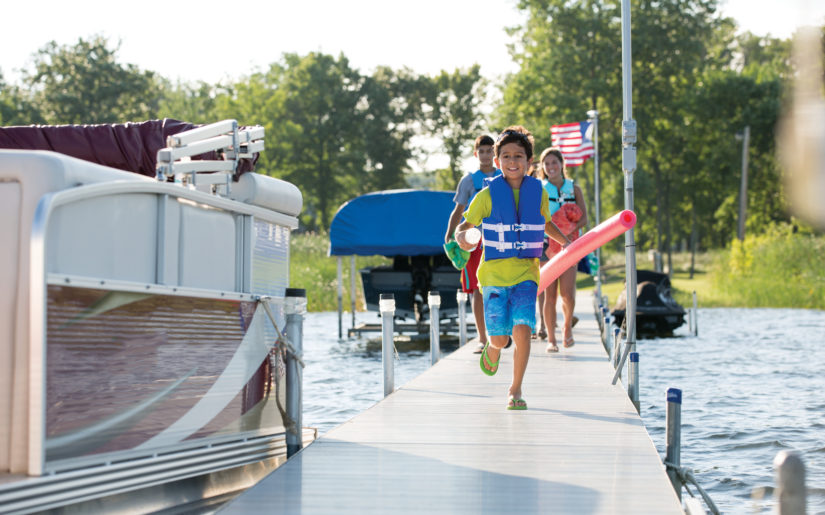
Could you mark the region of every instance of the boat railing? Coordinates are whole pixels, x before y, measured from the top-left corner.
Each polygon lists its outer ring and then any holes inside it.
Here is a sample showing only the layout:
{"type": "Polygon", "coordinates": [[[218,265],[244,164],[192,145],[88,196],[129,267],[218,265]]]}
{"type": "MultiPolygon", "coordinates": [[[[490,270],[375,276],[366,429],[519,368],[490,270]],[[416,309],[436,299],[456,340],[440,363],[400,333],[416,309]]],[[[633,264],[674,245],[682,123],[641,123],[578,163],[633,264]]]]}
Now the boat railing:
{"type": "Polygon", "coordinates": [[[240,159],[253,157],[264,149],[264,128],[259,125],[241,129],[236,120],[225,120],[172,135],[167,137],[167,147],[160,149],[157,154],[156,176],[159,181],[166,181],[171,177],[176,182],[186,184],[199,189],[203,187],[214,188],[216,193],[229,196],[232,182],[238,178],[238,166],[240,159]],[[224,159],[192,160],[191,158],[209,152],[215,152],[224,159]]]}

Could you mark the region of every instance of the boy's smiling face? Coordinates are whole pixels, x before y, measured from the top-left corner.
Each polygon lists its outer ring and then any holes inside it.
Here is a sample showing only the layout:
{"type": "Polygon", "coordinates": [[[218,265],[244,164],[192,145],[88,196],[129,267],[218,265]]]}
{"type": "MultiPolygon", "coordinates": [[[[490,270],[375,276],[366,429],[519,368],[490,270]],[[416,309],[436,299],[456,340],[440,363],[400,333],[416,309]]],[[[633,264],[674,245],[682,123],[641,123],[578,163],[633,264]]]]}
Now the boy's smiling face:
{"type": "Polygon", "coordinates": [[[496,165],[501,169],[507,181],[513,186],[519,186],[532,160],[527,158],[527,154],[523,146],[518,143],[512,142],[501,146],[499,150],[499,156],[495,160],[496,165]]]}

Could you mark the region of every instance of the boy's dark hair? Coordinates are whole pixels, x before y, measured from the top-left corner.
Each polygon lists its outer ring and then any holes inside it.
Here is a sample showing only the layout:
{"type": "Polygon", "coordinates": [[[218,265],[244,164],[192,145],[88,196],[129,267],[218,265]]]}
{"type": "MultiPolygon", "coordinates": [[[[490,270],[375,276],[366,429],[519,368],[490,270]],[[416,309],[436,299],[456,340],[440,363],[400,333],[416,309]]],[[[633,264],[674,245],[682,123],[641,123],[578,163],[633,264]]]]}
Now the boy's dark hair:
{"type": "Polygon", "coordinates": [[[534,139],[531,133],[523,126],[517,125],[508,127],[502,132],[496,141],[494,147],[494,154],[497,159],[500,154],[500,147],[509,143],[516,143],[522,146],[524,149],[528,160],[532,158],[533,152],[534,139]]]}
{"type": "Polygon", "coordinates": [[[480,146],[492,146],[496,143],[490,136],[486,135],[481,135],[476,138],[473,151],[476,152],[480,146]]]}

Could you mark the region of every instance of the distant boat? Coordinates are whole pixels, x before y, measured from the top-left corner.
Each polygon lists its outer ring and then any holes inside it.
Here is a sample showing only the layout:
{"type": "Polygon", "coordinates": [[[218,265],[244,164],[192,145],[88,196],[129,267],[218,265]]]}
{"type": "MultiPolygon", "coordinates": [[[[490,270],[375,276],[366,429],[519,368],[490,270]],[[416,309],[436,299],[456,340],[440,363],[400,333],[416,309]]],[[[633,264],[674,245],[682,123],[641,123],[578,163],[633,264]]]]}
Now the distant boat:
{"type": "MultiPolygon", "coordinates": [[[[665,274],[647,270],[637,270],[636,334],[640,337],[650,337],[671,335],[675,329],[684,324],[685,309],[672,298],[670,278],[665,274]]],[[[615,324],[621,327],[624,321],[626,306],[626,287],[620,294],[612,312],[615,324]]]]}
{"type": "Polygon", "coordinates": [[[444,233],[448,219],[455,205],[452,200],[454,192],[402,189],[375,192],[356,197],[341,206],[330,225],[330,255],[344,256],[349,255],[382,255],[392,259],[393,265],[368,267],[360,270],[367,310],[378,311],[380,294],[390,293],[394,295],[397,317],[412,318],[419,322],[429,318],[428,295],[430,291],[438,291],[441,299],[439,319],[457,317],[457,291],[461,288],[459,271],[454,268],[443,251],[444,233]]]}

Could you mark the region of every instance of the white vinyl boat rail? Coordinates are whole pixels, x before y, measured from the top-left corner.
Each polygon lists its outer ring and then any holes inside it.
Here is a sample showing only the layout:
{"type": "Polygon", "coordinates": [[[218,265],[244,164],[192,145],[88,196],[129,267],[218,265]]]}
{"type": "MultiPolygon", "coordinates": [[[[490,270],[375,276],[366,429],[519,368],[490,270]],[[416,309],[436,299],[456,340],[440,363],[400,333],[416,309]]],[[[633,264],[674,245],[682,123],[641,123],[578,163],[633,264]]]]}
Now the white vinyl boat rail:
{"type": "Polygon", "coordinates": [[[172,135],[167,137],[167,147],[160,149],[157,154],[156,177],[159,181],[167,181],[171,176],[177,182],[189,185],[198,189],[208,188],[214,192],[229,197],[232,180],[237,176],[239,160],[246,158],[253,158],[255,153],[261,152],[264,148],[264,127],[256,126],[239,129],[237,120],[224,120],[172,135]],[[214,151],[221,159],[192,160],[192,156],[196,156],[214,151]]]}

